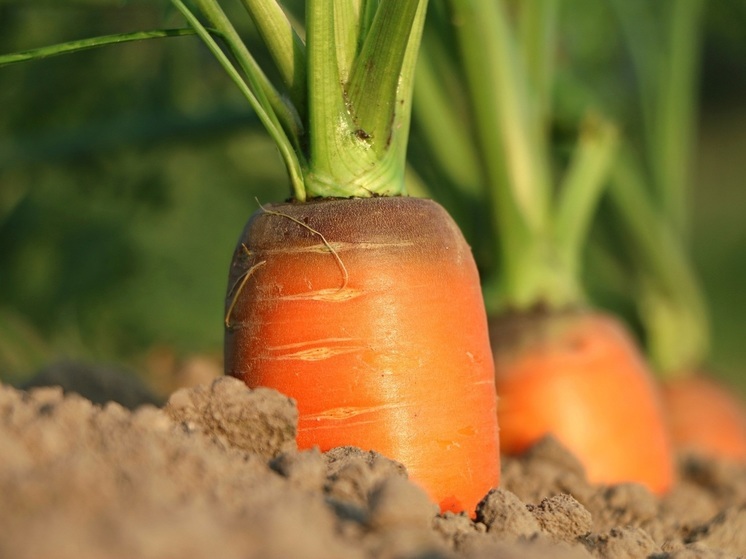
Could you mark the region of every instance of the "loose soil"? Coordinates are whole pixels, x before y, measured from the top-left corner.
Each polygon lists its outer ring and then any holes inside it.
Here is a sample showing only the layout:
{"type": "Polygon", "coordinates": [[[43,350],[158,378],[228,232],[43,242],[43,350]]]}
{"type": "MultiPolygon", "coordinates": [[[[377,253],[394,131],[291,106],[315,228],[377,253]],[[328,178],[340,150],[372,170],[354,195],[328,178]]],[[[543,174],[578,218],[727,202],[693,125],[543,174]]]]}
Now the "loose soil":
{"type": "Polygon", "coordinates": [[[593,486],[587,483],[580,463],[551,438],[544,439],[520,459],[503,458],[502,485],[485,496],[473,521],[466,515],[438,514],[437,507],[408,478],[404,467],[376,453],[345,446],[326,453],[296,449],[297,410],[292,400],[270,389],[250,390],[234,378],[220,377],[213,382],[175,391],[164,405],[135,402],[129,390],[125,406],[111,401],[101,405],[58,386],[18,389],[0,384],[0,558],[118,559],[123,558],[324,558],[499,559],[518,558],[729,558],[746,556],[746,467],[682,455],[677,486],[668,496],[656,498],[640,485],[593,486]]]}

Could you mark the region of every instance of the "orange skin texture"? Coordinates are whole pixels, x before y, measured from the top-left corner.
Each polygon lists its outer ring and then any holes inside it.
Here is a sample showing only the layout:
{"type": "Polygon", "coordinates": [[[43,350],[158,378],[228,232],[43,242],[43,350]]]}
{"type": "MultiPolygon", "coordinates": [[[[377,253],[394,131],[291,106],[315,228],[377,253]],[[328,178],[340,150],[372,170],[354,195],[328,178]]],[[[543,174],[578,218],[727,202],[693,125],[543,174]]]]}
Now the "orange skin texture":
{"type": "Polygon", "coordinates": [[[746,463],[746,408],[736,395],[714,380],[701,374],[694,374],[666,381],[663,385],[664,401],[674,444],[677,449],[699,453],[711,457],[746,463]]]}
{"type": "Polygon", "coordinates": [[[498,485],[500,464],[493,363],[477,270],[465,241],[448,215],[435,202],[405,198],[404,206],[427,204],[426,211],[413,217],[389,218],[386,213],[400,204],[380,198],[356,201],[358,212],[380,211],[380,216],[351,219],[341,207],[322,219],[314,216],[315,205],[277,205],[270,210],[299,214],[334,247],[343,267],[317,236],[285,217],[260,212],[257,219],[271,220],[281,240],[271,246],[252,246],[251,221],[243,238],[253,255],[241,268],[262,262],[240,291],[226,334],[226,372],[244,380],[250,387],[269,386],[295,399],[299,408],[298,445],[303,450],[317,445],[323,452],[338,446],[351,445],[379,452],[406,465],[410,478],[421,486],[443,510],[471,512],[490,489],[498,485]],[[325,219],[340,220],[369,230],[349,233],[349,225],[327,225],[325,219]],[[446,226],[431,227],[417,220],[446,220],[446,226]],[[399,221],[416,220],[402,232],[397,230],[399,221]],[[287,237],[300,234],[300,244],[287,237]]]}
{"type": "Polygon", "coordinates": [[[553,435],[582,462],[590,482],[602,484],[629,482],[642,483],[655,493],[662,494],[672,486],[674,479],[673,455],[663,416],[660,398],[647,366],[626,330],[614,318],[598,313],[570,313],[541,318],[539,333],[517,335],[524,340],[518,350],[496,350],[496,388],[499,396],[498,417],[501,428],[501,449],[508,454],[520,454],[546,435],[553,435]]]}

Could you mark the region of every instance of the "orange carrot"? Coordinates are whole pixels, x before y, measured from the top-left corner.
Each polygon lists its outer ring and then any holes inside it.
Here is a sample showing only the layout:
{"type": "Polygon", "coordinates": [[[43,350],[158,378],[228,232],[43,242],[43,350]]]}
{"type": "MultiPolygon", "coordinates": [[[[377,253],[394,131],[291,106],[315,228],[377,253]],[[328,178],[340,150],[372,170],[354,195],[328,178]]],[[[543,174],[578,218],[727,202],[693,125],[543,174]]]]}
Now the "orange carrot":
{"type": "Polygon", "coordinates": [[[716,457],[746,463],[746,409],[740,399],[721,384],[700,373],[665,380],[663,386],[664,402],[674,444],[678,449],[699,453],[709,457],[716,457]]]}
{"type": "Polygon", "coordinates": [[[296,399],[299,410],[299,448],[321,447],[322,452],[343,444],[373,449],[405,464],[412,479],[422,485],[443,510],[473,511],[479,500],[499,482],[499,455],[492,359],[478,274],[471,253],[455,223],[437,203],[422,199],[382,197],[273,205],[255,213],[244,231],[234,257],[227,297],[226,371],[253,386],[270,386],[296,399]]]}
{"type": "Polygon", "coordinates": [[[621,323],[606,314],[586,312],[555,314],[538,313],[493,323],[492,335],[496,366],[496,387],[499,395],[498,416],[501,429],[501,448],[507,454],[519,454],[550,433],[579,458],[590,481],[596,483],[640,482],[656,493],[665,492],[673,483],[672,455],[656,387],[640,353],[621,323]]]}
{"type": "Polygon", "coordinates": [[[280,150],[292,184],[293,202],[262,207],[250,219],[238,243],[231,266],[225,310],[225,372],[244,380],[250,387],[272,387],[295,399],[299,408],[298,444],[300,448],[352,445],[377,451],[404,464],[412,476],[444,510],[474,512],[477,502],[499,482],[499,451],[493,371],[485,312],[477,270],[469,247],[452,219],[436,202],[406,197],[405,174],[414,69],[428,0],[401,0],[373,3],[364,10],[350,10],[347,1],[307,0],[303,33],[299,33],[277,2],[244,2],[275,64],[281,87],[276,87],[259,67],[216,0],[197,0],[198,12],[227,45],[230,57],[213,38],[215,34],[180,0],[173,0],[244,93],[280,150]]]}

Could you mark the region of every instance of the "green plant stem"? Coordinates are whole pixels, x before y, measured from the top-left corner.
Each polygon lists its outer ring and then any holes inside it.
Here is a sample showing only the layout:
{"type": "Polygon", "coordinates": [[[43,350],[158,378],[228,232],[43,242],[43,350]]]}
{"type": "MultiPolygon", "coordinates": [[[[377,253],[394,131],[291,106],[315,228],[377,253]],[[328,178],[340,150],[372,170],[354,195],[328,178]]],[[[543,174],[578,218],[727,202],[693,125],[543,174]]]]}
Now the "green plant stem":
{"type": "Polygon", "coordinates": [[[109,35],[72,41],[33,49],[0,55],[0,66],[8,65],[26,61],[35,60],[92,49],[98,47],[157,38],[178,37],[195,34],[194,29],[184,28],[177,29],[165,29],[109,35]]]}
{"type": "Polygon", "coordinates": [[[534,133],[541,141],[546,142],[547,129],[551,112],[551,106],[553,87],[555,49],[559,7],[559,0],[532,0],[532,5],[519,10],[519,36],[531,94],[533,98],[532,105],[535,111],[534,121],[537,127],[534,133]]]}
{"type": "Polygon", "coordinates": [[[525,104],[525,80],[518,62],[516,49],[501,3],[453,0],[450,4],[455,24],[456,37],[461,51],[467,87],[474,115],[481,159],[489,185],[493,220],[497,229],[495,233],[501,244],[501,297],[511,306],[522,307],[533,304],[536,278],[533,273],[543,250],[539,241],[546,230],[547,214],[547,186],[544,179],[535,176],[545,168],[544,162],[535,160],[543,153],[533,149],[528,131],[534,128],[528,122],[529,114],[525,104]]]}
{"type": "Polygon", "coordinates": [[[658,187],[662,208],[678,235],[687,236],[689,181],[691,170],[692,140],[694,133],[694,119],[697,94],[696,80],[698,72],[701,18],[704,4],[702,0],[673,1],[668,17],[670,28],[667,44],[663,47],[669,55],[664,66],[659,69],[660,93],[657,97],[656,111],[659,121],[654,131],[655,139],[652,156],[656,164],[652,167],[656,172],[655,183],[658,187]]]}
{"type": "Polygon", "coordinates": [[[227,32],[229,43],[237,40],[239,44],[233,45],[246,73],[246,77],[241,75],[196,16],[187,8],[181,0],[172,0],[228,74],[248,101],[276,144],[287,167],[293,189],[298,200],[305,200],[305,190],[300,151],[297,137],[294,142],[287,136],[274,109],[282,112],[282,105],[271,103],[267,97],[267,93],[271,94],[273,90],[253,59],[238,38],[237,34],[215,0],[198,0],[203,13],[218,27],[219,32],[227,32]]]}
{"type": "Polygon", "coordinates": [[[306,97],[307,93],[306,72],[306,60],[305,45],[293,28],[280,5],[274,0],[241,0],[253,20],[262,39],[267,45],[295,108],[301,121],[306,121],[306,97]]]}
{"type": "Polygon", "coordinates": [[[361,50],[353,65],[347,93],[357,126],[373,139],[373,148],[380,156],[388,149],[396,117],[400,92],[400,81],[408,46],[413,32],[417,34],[416,44],[419,44],[420,29],[413,29],[418,13],[424,15],[419,0],[382,0],[361,50]]]}
{"type": "Polygon", "coordinates": [[[341,2],[337,2],[334,7],[334,19],[335,43],[337,54],[337,71],[341,82],[346,84],[349,80],[351,71],[359,50],[360,45],[369,27],[369,23],[360,11],[364,8],[359,0],[346,0],[341,2]]]}
{"type": "Polygon", "coordinates": [[[478,0],[453,0],[450,4],[464,69],[478,137],[478,148],[487,183],[501,256],[500,285],[487,287],[487,304],[491,311],[526,310],[539,306],[558,309],[582,304],[584,297],[579,277],[580,255],[585,243],[588,228],[607,178],[616,142],[616,127],[600,119],[588,121],[584,127],[571,165],[558,189],[554,189],[549,153],[550,145],[547,128],[551,109],[554,41],[558,5],[552,0],[542,0],[519,7],[520,43],[516,38],[502,2],[482,2],[478,0]]]}
{"type": "Polygon", "coordinates": [[[308,123],[310,152],[306,186],[310,196],[329,197],[351,195],[364,196],[364,187],[354,183],[359,170],[357,166],[363,161],[369,166],[375,166],[375,159],[367,148],[367,138],[356,135],[356,128],[348,109],[343,86],[339,78],[335,28],[335,10],[325,0],[309,0],[306,9],[306,23],[309,102],[309,119],[308,123]]]}
{"type": "Polygon", "coordinates": [[[655,199],[679,235],[687,236],[689,182],[695,109],[697,96],[696,79],[698,75],[702,15],[704,7],[704,0],[666,0],[653,4],[623,0],[614,0],[614,4],[625,34],[636,73],[647,151],[652,172],[651,185],[656,190],[655,199]]]}
{"type": "MultiPolygon", "coordinates": [[[[311,151],[306,186],[309,197],[395,195],[404,193],[405,156],[411,110],[412,83],[427,2],[422,0],[388,0],[381,2],[369,29],[360,29],[366,38],[351,70],[349,83],[341,83],[335,25],[339,20],[327,1],[309,0],[306,11],[307,49],[309,85],[309,130],[311,151]]],[[[346,22],[347,14],[339,16],[346,22]]]]}
{"type": "MultiPolygon", "coordinates": [[[[293,105],[281,96],[264,73],[249,51],[229,19],[216,0],[196,0],[197,5],[205,16],[220,33],[220,37],[225,41],[244,73],[245,82],[263,109],[268,118],[278,127],[286,131],[286,135],[275,139],[285,143],[289,141],[297,154],[301,153],[300,138],[303,133],[303,126],[296,109],[293,105]]],[[[202,36],[203,40],[207,40],[209,45],[209,37],[202,36]]]]}
{"type": "Polygon", "coordinates": [[[631,148],[626,149],[615,170],[612,199],[620,215],[622,228],[632,247],[632,262],[639,278],[638,309],[646,329],[647,346],[652,360],[661,375],[670,377],[693,372],[708,355],[711,337],[707,305],[687,250],[690,177],[697,93],[696,80],[698,74],[702,16],[704,7],[703,0],[667,0],[653,6],[644,2],[616,0],[615,5],[627,39],[638,81],[645,141],[641,160],[635,159],[631,148]],[[640,17],[641,10],[647,14],[648,25],[642,25],[640,17]]]}
{"type": "MultiPolygon", "coordinates": [[[[615,125],[596,114],[590,114],[582,125],[576,148],[570,165],[560,186],[553,223],[558,255],[563,269],[567,270],[568,277],[579,278],[581,251],[585,244],[589,228],[610,171],[618,143],[618,131],[615,125]]],[[[579,296],[581,289],[578,284],[574,289],[579,296]]]]}

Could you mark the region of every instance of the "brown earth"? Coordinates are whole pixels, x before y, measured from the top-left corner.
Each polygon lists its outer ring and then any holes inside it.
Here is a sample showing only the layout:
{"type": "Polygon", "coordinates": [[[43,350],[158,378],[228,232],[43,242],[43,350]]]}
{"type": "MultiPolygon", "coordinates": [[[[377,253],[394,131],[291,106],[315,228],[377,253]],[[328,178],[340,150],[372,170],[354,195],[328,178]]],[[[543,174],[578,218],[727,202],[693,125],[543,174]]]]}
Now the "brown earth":
{"type": "Polygon", "coordinates": [[[541,442],[520,459],[503,458],[502,486],[486,495],[473,522],[466,515],[440,514],[419,488],[407,481],[404,467],[375,453],[349,447],[325,452],[296,450],[295,437],[297,411],[292,400],[269,389],[250,390],[234,378],[222,377],[211,383],[174,392],[164,407],[144,403],[132,411],[114,402],[98,405],[75,393],[63,393],[62,387],[18,389],[0,384],[0,558],[37,558],[269,558],[493,558],[728,558],[746,556],[746,468],[685,455],[679,462],[679,483],[667,497],[656,498],[640,485],[590,486],[577,460],[550,438],[541,442]]]}

